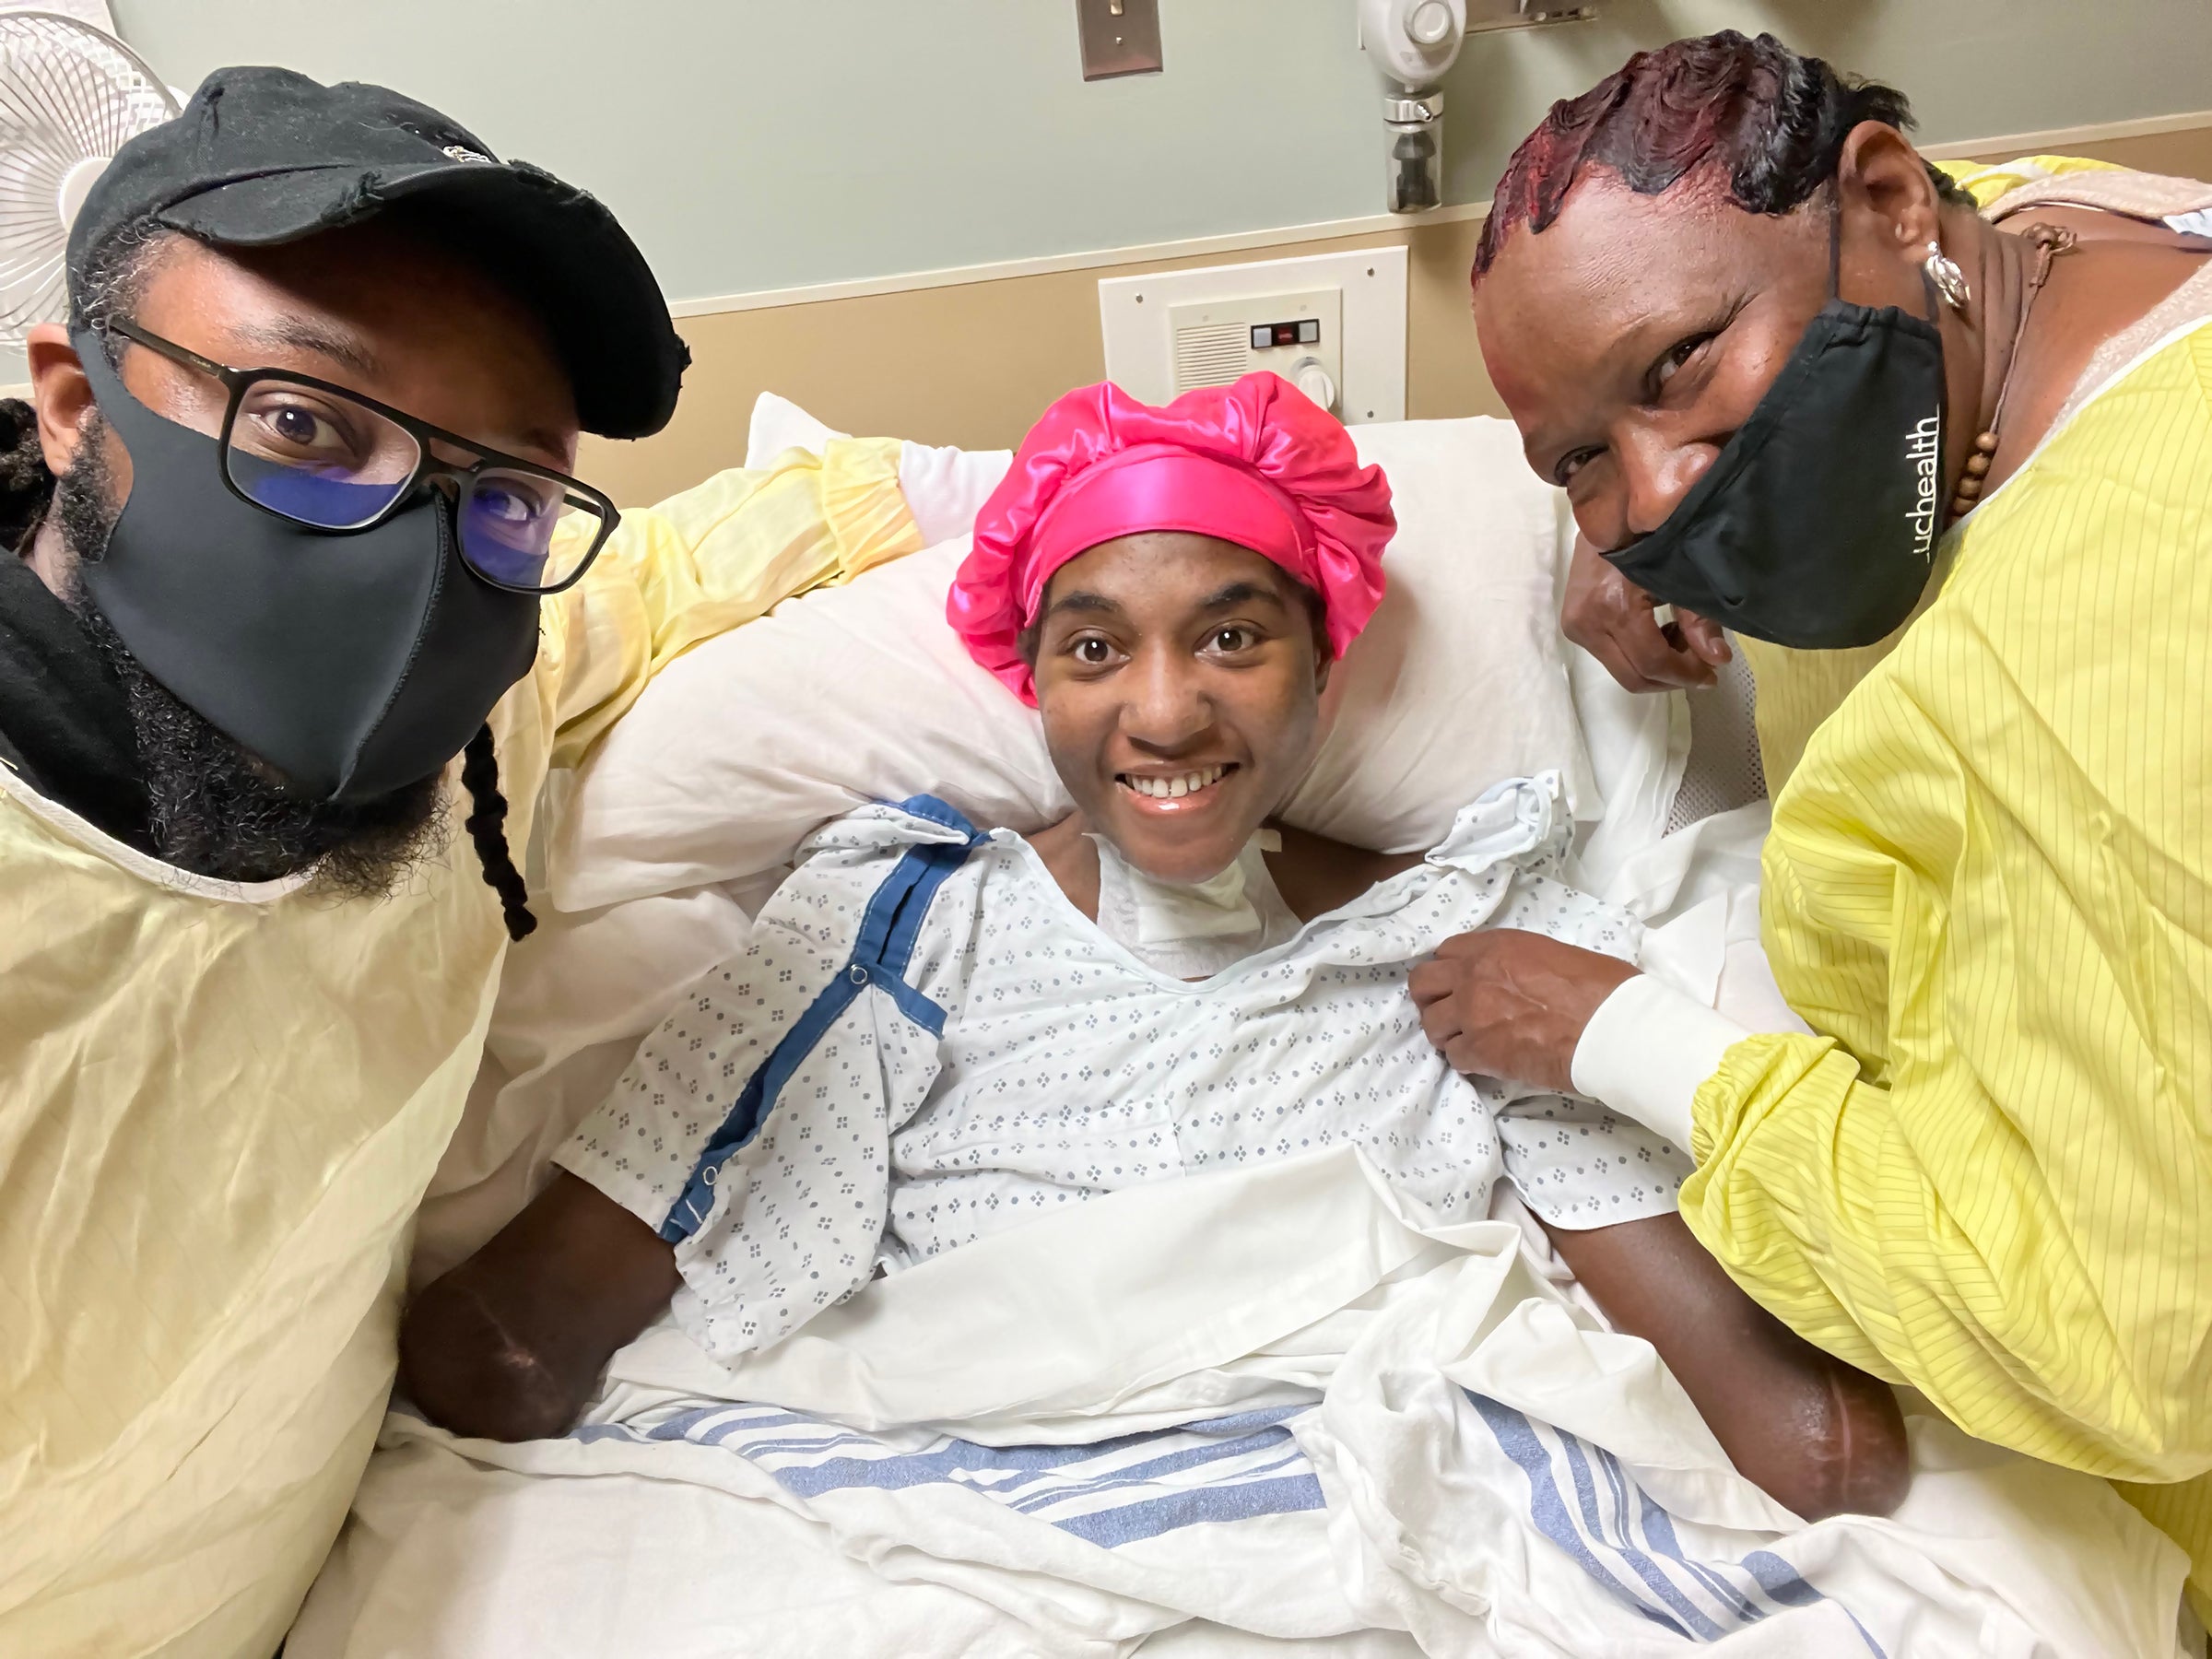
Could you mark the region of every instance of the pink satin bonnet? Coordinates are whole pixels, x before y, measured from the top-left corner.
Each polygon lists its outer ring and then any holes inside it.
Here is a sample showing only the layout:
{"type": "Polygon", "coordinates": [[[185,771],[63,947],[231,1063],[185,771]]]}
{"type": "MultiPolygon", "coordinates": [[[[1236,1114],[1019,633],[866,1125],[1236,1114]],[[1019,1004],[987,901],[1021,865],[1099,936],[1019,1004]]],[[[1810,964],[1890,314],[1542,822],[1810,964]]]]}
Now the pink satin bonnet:
{"type": "Polygon", "coordinates": [[[977,661],[1033,706],[1034,678],[1018,648],[1019,634],[1035,618],[1051,575],[1068,561],[1104,542],[1147,531],[1182,531],[1211,536],[1251,549],[1283,568],[1322,597],[1331,653],[1338,658],[1369,621],[1385,592],[1382,556],[1395,529],[1389,485],[1379,466],[1360,466],[1351,438],[1337,420],[1272,372],[1254,372],[1228,387],[1193,390],[1162,408],[1143,405],[1109,382],[1077,389],[1056,401],[1025,437],[1009,471],[978,516],[971,548],[947,594],[947,620],[977,661]]]}

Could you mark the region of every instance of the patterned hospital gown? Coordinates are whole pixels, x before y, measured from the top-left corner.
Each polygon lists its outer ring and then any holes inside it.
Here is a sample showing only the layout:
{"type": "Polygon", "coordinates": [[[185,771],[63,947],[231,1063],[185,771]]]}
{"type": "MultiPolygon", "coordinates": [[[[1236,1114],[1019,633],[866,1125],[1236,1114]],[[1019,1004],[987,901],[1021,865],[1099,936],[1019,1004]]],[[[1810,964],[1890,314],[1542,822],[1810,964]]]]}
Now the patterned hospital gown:
{"type": "Polygon", "coordinates": [[[1690,1164],[1665,1141],[1593,1104],[1455,1075],[1425,1037],[1406,987],[1408,970],[1448,936],[1482,926],[1521,927],[1622,957],[1634,955],[1638,924],[1555,878],[1569,829],[1554,779],[1503,784],[1466,809],[1426,861],[1205,982],[1177,981],[1143,965],[1072,906],[1028,841],[1007,830],[982,836],[932,799],[860,809],[811,839],[805,861],[759,914],[748,948],[693,984],[557,1160],[640,1216],[677,1246],[679,1322],[710,1353],[725,1359],[780,1340],[873,1276],[1102,1192],[1354,1142],[1394,1189],[1444,1222],[1484,1217],[1500,1172],[1545,1220],[1586,1229],[1672,1211],[1690,1164]]]}

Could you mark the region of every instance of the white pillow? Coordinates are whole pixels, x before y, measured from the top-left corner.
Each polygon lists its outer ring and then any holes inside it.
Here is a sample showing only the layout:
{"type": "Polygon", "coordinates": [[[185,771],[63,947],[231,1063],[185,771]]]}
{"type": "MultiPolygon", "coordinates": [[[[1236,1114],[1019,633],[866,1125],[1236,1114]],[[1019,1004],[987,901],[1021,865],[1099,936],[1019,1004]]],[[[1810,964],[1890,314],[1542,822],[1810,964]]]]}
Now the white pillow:
{"type": "Polygon", "coordinates": [[[1595,817],[1600,808],[1575,711],[1557,619],[1573,530],[1562,493],[1535,477],[1512,423],[1489,418],[1358,425],[1349,429],[1362,462],[1381,465],[1391,483],[1399,528],[1385,555],[1386,599],[1332,680],[1335,722],[1314,767],[1283,815],[1288,822],[1358,845],[1391,852],[1425,850],[1441,838],[1457,811],[1496,781],[1558,769],[1580,816],[1595,817]]]}
{"type": "Polygon", "coordinates": [[[785,451],[795,448],[818,457],[830,441],[851,436],[833,429],[796,405],[774,394],[763,392],[758,398],[750,418],[747,453],[741,465],[747,470],[764,470],[785,451]]]}
{"type": "MultiPolygon", "coordinates": [[[[901,492],[927,547],[969,534],[983,504],[1011,465],[1012,451],[967,452],[955,448],[934,448],[909,441],[901,443],[900,476],[901,492]]],[[[818,457],[829,441],[851,435],[834,430],[792,402],[771,393],[762,393],[757,400],[750,421],[745,467],[750,471],[766,468],[787,449],[799,448],[818,457]]]]}
{"type": "MultiPolygon", "coordinates": [[[[966,548],[964,537],[781,606],[770,617],[700,646],[664,670],[590,760],[553,835],[549,864],[555,904],[569,912],[755,877],[785,863],[815,827],[868,800],[937,794],[981,824],[1034,830],[1065,812],[1068,804],[1047,758],[1037,716],[970,660],[943,618],[944,593],[966,548]]],[[[1560,495],[1530,474],[1510,423],[1481,418],[1352,428],[1362,459],[1382,464],[1392,481],[1400,529],[1385,558],[1389,594],[1335,676],[1324,705],[1331,723],[1315,767],[1284,814],[1290,822],[1361,846],[1405,852],[1433,845],[1459,808],[1500,779],[1559,769],[1585,817],[1598,811],[1555,618],[1570,539],[1560,495]]],[[[757,414],[753,437],[774,452],[832,435],[791,406],[757,414]]],[[[916,474],[944,483],[957,508],[1003,458],[955,455],[916,474]]]]}
{"type": "Polygon", "coordinates": [[[697,647],[663,669],[588,762],[552,836],[548,866],[556,907],[569,912],[748,877],[790,862],[801,839],[826,821],[869,801],[935,793],[982,824],[1036,829],[1065,813],[1067,801],[1046,755],[1037,716],[971,660],[944,620],[944,594],[968,547],[966,536],[875,569],[861,580],[786,601],[768,617],[697,647]]]}

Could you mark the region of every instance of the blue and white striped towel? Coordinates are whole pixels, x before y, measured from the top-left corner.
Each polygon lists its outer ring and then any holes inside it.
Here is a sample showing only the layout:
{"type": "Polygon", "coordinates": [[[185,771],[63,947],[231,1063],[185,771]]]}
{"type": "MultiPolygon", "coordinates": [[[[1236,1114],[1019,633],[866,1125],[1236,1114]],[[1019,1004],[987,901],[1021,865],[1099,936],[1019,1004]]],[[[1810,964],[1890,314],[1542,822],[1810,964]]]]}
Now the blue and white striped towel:
{"type": "MultiPolygon", "coordinates": [[[[1109,1549],[1184,1528],[1324,1509],[1324,1489],[1288,1427],[1312,1406],[1294,1406],[1246,1412],[1082,1445],[990,1446],[947,1435],[898,1441],[772,1406],[730,1405],[680,1409],[658,1419],[582,1427],[571,1437],[582,1441],[683,1442],[717,1447],[750,1460],[794,1496],[810,1500],[846,1490],[892,1491],[934,1485],[959,1488],[1109,1549]]],[[[1467,1394],[1500,1447],[1524,1477],[1527,1522],[1621,1605],[1689,1643],[1711,1643],[1783,1611],[1826,1599],[1780,1554],[1759,1549],[1735,1560],[1692,1559],[1679,1544],[1674,1522],[1608,1451],[1470,1391],[1467,1394]]],[[[1880,1646],[1860,1627],[1872,1659],[1885,1659],[1880,1646]]]]}
{"type": "MultiPolygon", "coordinates": [[[[1680,1546],[1673,1519],[1633,1480],[1613,1453],[1469,1390],[1467,1395],[1501,1449],[1527,1479],[1529,1521],[1609,1594],[1658,1626],[1692,1642],[1712,1642],[1783,1611],[1828,1599],[1804,1580],[1797,1568],[1771,1550],[1754,1550],[1737,1560],[1692,1559],[1680,1546]]],[[[1851,1619],[1875,1659],[1887,1656],[1854,1615],[1851,1619]]]]}
{"type": "Polygon", "coordinates": [[[722,1448],[749,1459],[794,1496],[810,1500],[854,1489],[896,1490],[935,1484],[961,1488],[1104,1547],[1112,1548],[1190,1526],[1320,1510],[1324,1503],[1319,1480],[1285,1425],[1312,1406],[1295,1406],[1252,1411],[1081,1445],[989,1446],[946,1435],[904,1444],[774,1406],[735,1405],[681,1410],[651,1423],[585,1425],[571,1437],[580,1441],[682,1441],[722,1448]]]}

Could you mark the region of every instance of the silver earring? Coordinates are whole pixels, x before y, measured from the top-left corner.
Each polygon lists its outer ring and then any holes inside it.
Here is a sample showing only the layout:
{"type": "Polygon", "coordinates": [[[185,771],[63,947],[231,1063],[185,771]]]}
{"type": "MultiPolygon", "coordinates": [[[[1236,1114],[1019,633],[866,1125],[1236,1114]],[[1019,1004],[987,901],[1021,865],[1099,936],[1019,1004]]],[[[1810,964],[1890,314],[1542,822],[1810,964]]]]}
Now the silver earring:
{"type": "Polygon", "coordinates": [[[1955,311],[1963,312],[1971,298],[1971,293],[1961,267],[1943,253],[1939,242],[1932,241],[1927,244],[1927,254],[1924,264],[1924,269],[1942,300],[1955,311]]]}

